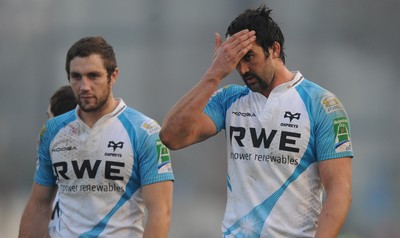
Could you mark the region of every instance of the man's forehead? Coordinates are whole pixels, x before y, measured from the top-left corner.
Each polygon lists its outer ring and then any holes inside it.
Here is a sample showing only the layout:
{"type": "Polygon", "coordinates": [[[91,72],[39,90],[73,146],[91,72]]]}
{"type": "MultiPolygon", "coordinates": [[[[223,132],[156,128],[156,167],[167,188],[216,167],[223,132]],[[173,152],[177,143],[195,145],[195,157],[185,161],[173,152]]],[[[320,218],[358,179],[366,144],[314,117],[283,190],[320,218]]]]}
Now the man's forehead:
{"type": "Polygon", "coordinates": [[[99,55],[89,55],[91,56],[83,57],[77,56],[70,61],[70,68],[71,72],[78,71],[92,71],[101,72],[106,71],[103,60],[99,55]]]}

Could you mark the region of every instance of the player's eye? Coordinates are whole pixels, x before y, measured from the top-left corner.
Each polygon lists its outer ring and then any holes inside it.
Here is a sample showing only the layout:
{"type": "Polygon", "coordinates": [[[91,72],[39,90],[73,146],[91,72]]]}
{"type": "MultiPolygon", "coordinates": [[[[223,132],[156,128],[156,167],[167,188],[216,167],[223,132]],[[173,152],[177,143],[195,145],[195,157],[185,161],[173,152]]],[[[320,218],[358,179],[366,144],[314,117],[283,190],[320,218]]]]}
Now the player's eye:
{"type": "Polygon", "coordinates": [[[254,55],[254,53],[250,51],[244,56],[243,57],[242,59],[246,62],[249,62],[253,59],[254,55]]]}
{"type": "Polygon", "coordinates": [[[88,78],[93,79],[95,79],[99,77],[100,75],[97,73],[89,73],[88,76],[88,78]]]}
{"type": "Polygon", "coordinates": [[[70,79],[77,80],[79,80],[83,77],[79,74],[75,73],[71,73],[70,75],[70,79]]]}

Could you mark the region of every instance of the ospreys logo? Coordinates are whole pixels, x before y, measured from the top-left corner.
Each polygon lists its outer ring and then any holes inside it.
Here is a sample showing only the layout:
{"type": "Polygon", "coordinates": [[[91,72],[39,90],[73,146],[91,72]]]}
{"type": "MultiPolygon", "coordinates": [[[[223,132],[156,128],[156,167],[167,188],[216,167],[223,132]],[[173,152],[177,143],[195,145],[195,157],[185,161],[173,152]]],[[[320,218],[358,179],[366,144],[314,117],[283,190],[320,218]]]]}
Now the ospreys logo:
{"type": "Polygon", "coordinates": [[[292,114],[290,111],[286,111],[284,115],[284,118],[289,118],[289,119],[291,123],[293,119],[295,119],[299,120],[300,118],[301,113],[296,113],[292,114]]]}
{"type": "Polygon", "coordinates": [[[120,142],[116,143],[113,141],[109,141],[108,148],[112,147],[114,152],[115,152],[115,151],[117,148],[121,148],[122,150],[124,142],[120,142]]]}

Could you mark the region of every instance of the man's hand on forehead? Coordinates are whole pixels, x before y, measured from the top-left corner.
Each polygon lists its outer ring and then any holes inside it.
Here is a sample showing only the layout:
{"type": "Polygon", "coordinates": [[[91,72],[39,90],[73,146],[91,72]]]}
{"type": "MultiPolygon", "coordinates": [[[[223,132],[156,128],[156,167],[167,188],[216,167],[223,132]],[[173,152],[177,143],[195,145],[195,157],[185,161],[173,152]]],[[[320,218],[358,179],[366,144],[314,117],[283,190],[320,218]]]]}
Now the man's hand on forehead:
{"type": "Polygon", "coordinates": [[[231,35],[233,36],[228,36],[224,42],[222,42],[221,37],[219,33],[215,33],[216,39],[214,50],[214,59],[210,71],[217,75],[218,78],[224,78],[234,70],[239,62],[246,53],[251,49],[256,38],[255,35],[255,31],[250,31],[246,29],[231,35]]]}

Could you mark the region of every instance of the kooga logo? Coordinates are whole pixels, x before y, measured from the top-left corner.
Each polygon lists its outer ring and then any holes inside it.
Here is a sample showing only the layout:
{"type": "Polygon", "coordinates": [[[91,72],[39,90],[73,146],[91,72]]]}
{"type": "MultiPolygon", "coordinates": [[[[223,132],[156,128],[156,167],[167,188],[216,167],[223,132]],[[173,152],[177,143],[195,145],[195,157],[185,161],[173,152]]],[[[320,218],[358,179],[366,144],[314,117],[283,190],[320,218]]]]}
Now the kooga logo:
{"type": "Polygon", "coordinates": [[[69,147],[64,147],[54,148],[53,147],[52,152],[56,152],[67,151],[77,150],[78,149],[74,146],[67,146],[69,147]]]}
{"type": "Polygon", "coordinates": [[[237,116],[250,117],[256,117],[255,113],[243,112],[233,112],[231,113],[237,116]]]}

